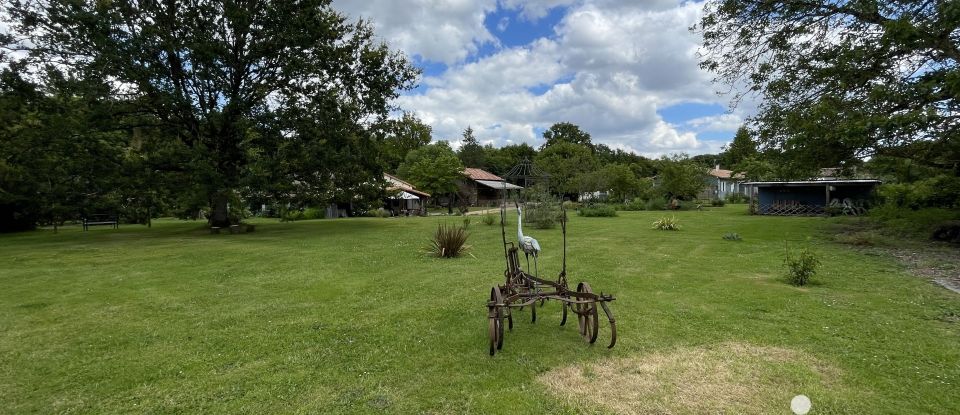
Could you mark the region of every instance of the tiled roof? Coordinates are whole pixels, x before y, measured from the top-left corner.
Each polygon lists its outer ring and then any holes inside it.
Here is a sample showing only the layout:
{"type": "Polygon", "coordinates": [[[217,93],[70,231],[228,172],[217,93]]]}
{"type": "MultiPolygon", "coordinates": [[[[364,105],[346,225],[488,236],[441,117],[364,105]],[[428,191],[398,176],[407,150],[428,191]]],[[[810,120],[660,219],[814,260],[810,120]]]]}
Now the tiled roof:
{"type": "Polygon", "coordinates": [[[467,176],[472,180],[483,180],[504,181],[504,179],[497,176],[482,169],[476,168],[464,168],[463,174],[467,176]]]}

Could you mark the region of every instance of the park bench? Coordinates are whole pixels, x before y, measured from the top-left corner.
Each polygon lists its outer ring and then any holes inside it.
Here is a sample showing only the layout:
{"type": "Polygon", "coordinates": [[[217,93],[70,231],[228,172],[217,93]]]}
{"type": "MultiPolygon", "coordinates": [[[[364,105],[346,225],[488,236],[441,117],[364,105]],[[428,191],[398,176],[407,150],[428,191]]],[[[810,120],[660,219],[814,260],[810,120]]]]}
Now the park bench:
{"type": "Polygon", "coordinates": [[[89,226],[106,225],[111,225],[114,229],[118,229],[118,219],[116,215],[110,214],[92,214],[82,219],[82,223],[83,231],[88,231],[89,226]]]}

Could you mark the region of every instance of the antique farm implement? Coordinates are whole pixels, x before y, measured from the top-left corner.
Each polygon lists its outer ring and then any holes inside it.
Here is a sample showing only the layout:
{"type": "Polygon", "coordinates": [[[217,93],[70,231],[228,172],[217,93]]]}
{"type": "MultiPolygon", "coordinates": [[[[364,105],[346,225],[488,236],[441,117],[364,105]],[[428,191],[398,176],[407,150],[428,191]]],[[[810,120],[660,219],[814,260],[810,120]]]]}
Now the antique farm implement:
{"type": "Polygon", "coordinates": [[[617,341],[616,322],[608,303],[616,298],[612,295],[594,293],[588,283],[580,281],[575,290],[569,288],[566,270],[566,239],[567,217],[565,207],[561,204],[560,222],[563,236],[563,257],[562,268],[555,282],[539,278],[537,260],[540,250],[538,241],[522,233],[522,218],[521,207],[517,204],[518,218],[518,239],[516,243],[507,240],[505,227],[506,219],[506,202],[501,207],[501,226],[506,264],[504,273],[505,284],[492,287],[488,306],[488,315],[489,351],[491,356],[502,348],[504,336],[504,325],[511,331],[513,327],[512,310],[529,306],[532,322],[536,322],[537,302],[541,306],[548,300],[556,300],[562,303],[562,311],[561,326],[565,325],[570,312],[577,318],[579,332],[583,339],[592,344],[597,340],[599,328],[599,309],[602,308],[609,322],[611,333],[611,338],[608,348],[613,348],[617,341]],[[527,259],[526,270],[521,267],[519,254],[522,250],[527,259]],[[529,259],[532,255],[537,275],[529,273],[529,259]]]}

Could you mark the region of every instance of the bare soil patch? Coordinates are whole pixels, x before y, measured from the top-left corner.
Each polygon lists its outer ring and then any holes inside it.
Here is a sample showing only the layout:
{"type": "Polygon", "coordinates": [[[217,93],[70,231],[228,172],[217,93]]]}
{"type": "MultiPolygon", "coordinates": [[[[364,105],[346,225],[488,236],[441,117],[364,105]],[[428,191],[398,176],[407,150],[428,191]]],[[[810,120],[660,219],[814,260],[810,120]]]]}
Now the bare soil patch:
{"type": "Polygon", "coordinates": [[[560,367],[545,373],[538,378],[552,392],[585,413],[600,410],[626,414],[776,413],[789,413],[789,402],[795,396],[823,388],[825,383],[837,378],[835,370],[822,364],[812,357],[802,352],[783,348],[759,346],[741,343],[722,343],[724,344],[690,348],[626,358],[609,359],[597,362],[560,367]]]}
{"type": "Polygon", "coordinates": [[[838,224],[832,228],[832,239],[873,255],[893,258],[903,265],[912,275],[929,280],[960,295],[960,247],[954,244],[921,240],[885,235],[880,228],[867,222],[852,222],[847,224],[838,224]]]}

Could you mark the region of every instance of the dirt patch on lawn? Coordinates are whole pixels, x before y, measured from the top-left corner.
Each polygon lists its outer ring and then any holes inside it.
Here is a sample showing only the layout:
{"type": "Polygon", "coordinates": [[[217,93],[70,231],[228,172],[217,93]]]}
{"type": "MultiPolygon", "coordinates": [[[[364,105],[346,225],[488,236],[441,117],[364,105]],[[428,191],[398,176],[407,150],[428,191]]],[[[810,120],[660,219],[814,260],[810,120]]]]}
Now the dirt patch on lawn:
{"type": "Polygon", "coordinates": [[[811,394],[811,390],[821,390],[829,379],[836,379],[836,372],[805,353],[783,348],[758,346],[740,343],[726,343],[718,345],[680,349],[667,353],[658,353],[626,358],[610,359],[593,363],[573,365],[554,369],[537,378],[557,396],[583,411],[600,409],[625,414],[750,413],[789,413],[790,399],[799,394],[811,394]]]}
{"type": "Polygon", "coordinates": [[[953,244],[920,240],[913,238],[896,237],[884,234],[878,226],[865,221],[833,225],[830,229],[830,237],[835,241],[871,255],[894,258],[906,268],[912,275],[929,280],[950,290],[960,294],[960,248],[953,244]]]}

